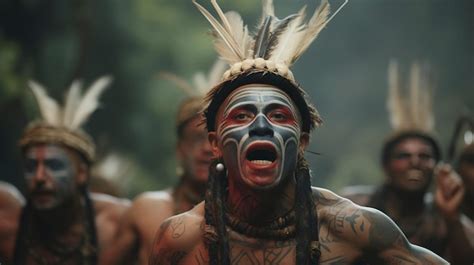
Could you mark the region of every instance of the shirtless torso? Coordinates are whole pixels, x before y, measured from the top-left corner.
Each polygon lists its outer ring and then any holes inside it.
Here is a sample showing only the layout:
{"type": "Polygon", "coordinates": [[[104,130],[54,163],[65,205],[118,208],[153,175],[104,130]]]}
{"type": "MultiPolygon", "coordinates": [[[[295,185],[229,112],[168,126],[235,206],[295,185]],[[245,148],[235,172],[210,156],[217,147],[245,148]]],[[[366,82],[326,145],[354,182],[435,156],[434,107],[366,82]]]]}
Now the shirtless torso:
{"type": "MultiPolygon", "coordinates": [[[[342,198],[327,190],[317,188],[313,188],[313,195],[319,222],[319,239],[321,246],[320,264],[354,264],[362,260],[377,264],[447,264],[429,251],[409,243],[403,234],[387,216],[376,210],[358,206],[346,199],[342,198]]],[[[152,259],[150,264],[171,264],[200,265],[209,263],[207,248],[203,240],[204,218],[204,203],[200,203],[193,210],[168,219],[162,223],[153,247],[152,259]]],[[[227,228],[229,232],[229,237],[231,253],[231,264],[295,264],[295,244],[293,240],[285,241],[273,241],[247,237],[227,228]]]]}
{"type": "MultiPolygon", "coordinates": [[[[110,244],[117,230],[122,215],[129,205],[128,200],[115,198],[107,195],[99,194],[91,194],[91,199],[94,207],[95,217],[95,222],[98,238],[99,255],[101,249],[110,244]]],[[[6,204],[2,203],[1,213],[6,213],[4,210],[15,208],[14,212],[12,212],[7,216],[9,221],[8,223],[2,221],[2,224],[0,232],[3,235],[8,235],[8,241],[6,237],[2,237],[2,243],[0,246],[0,260],[4,261],[6,264],[10,264],[13,260],[14,251],[16,238],[18,233],[20,218],[21,208],[16,208],[14,204],[6,204]]],[[[83,233],[82,227],[74,226],[68,230],[71,237],[64,237],[64,240],[74,240],[75,235],[83,233]]],[[[37,264],[31,259],[27,259],[27,264],[37,264]]],[[[5,202],[2,193],[2,202],[5,202]]]]}

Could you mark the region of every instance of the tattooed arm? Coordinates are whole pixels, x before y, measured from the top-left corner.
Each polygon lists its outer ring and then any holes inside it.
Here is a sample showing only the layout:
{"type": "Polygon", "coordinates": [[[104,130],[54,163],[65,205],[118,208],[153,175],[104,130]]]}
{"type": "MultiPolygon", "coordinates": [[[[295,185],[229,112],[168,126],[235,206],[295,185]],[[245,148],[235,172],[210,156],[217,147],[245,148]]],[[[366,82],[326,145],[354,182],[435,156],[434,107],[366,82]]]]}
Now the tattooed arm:
{"type": "Polygon", "coordinates": [[[169,265],[188,264],[191,262],[186,262],[186,259],[191,257],[193,249],[201,242],[202,231],[201,227],[204,221],[203,214],[204,203],[201,203],[191,210],[182,214],[174,216],[165,220],[160,226],[156,234],[155,240],[153,244],[151,254],[149,260],[149,265],[169,265]]]}
{"type": "Polygon", "coordinates": [[[315,191],[315,199],[322,222],[323,228],[320,236],[322,248],[326,247],[328,252],[332,253],[331,258],[333,260],[347,261],[351,259],[362,259],[371,264],[449,264],[430,251],[415,245],[409,243],[405,236],[392,220],[380,211],[370,208],[359,206],[346,199],[342,198],[327,190],[319,189],[315,191]],[[338,246],[334,242],[344,245],[341,249],[337,250],[338,246]],[[332,237],[325,236],[325,228],[332,237]],[[339,253],[337,256],[333,253],[339,253]],[[351,253],[351,258],[348,257],[351,253]]]}
{"type": "Polygon", "coordinates": [[[360,208],[354,211],[360,211],[362,216],[361,221],[367,222],[367,230],[362,237],[363,248],[368,251],[367,259],[371,261],[382,261],[386,264],[448,264],[447,262],[432,252],[424,248],[411,244],[402,232],[390,218],[378,210],[362,207],[354,207],[356,208],[360,208]]]}

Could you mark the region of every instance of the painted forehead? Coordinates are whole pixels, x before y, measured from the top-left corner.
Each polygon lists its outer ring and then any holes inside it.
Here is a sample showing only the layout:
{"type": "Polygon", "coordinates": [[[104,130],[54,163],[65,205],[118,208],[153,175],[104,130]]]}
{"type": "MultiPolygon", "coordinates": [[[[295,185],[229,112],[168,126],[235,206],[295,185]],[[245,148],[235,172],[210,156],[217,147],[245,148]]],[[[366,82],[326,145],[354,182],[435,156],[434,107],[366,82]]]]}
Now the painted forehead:
{"type": "Polygon", "coordinates": [[[30,147],[26,150],[25,156],[28,158],[36,158],[40,152],[44,157],[44,158],[59,157],[68,157],[68,154],[66,150],[62,147],[57,145],[49,144],[50,145],[46,144],[42,145],[34,145],[30,147]]]}
{"type": "Polygon", "coordinates": [[[295,105],[289,96],[285,93],[279,89],[273,86],[261,84],[251,84],[246,86],[242,86],[230,94],[226,100],[224,111],[224,116],[230,110],[241,105],[252,104],[263,106],[271,104],[280,104],[286,106],[294,112],[298,117],[299,115],[295,105]]]}

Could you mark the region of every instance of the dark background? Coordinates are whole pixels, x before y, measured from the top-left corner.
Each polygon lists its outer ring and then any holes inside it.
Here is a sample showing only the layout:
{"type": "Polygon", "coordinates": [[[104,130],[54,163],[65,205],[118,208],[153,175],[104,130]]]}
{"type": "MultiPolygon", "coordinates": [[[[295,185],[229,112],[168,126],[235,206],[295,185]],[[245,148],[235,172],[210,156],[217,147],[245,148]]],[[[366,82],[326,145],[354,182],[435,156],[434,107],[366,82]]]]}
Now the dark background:
{"type": "MultiPolygon", "coordinates": [[[[27,122],[37,117],[37,108],[26,84],[27,79],[34,79],[44,84],[55,98],[61,98],[73,79],[81,78],[88,83],[104,73],[113,75],[114,83],[103,96],[101,107],[85,127],[96,140],[101,156],[114,151],[127,161],[116,179],[125,188],[127,196],[132,196],[141,191],[160,189],[175,182],[175,123],[176,106],[186,96],[169,82],[158,78],[159,71],[170,71],[189,79],[197,71],[206,71],[216,58],[207,32],[210,27],[190,1],[150,0],[126,1],[100,0],[0,0],[0,179],[22,187],[21,165],[17,142],[27,122]]],[[[322,155],[307,155],[314,173],[313,184],[337,190],[348,184],[367,184],[378,183],[383,179],[378,160],[380,147],[390,130],[385,104],[387,89],[387,62],[392,58],[398,59],[403,74],[407,74],[411,61],[422,60],[431,63],[436,83],[435,94],[436,134],[445,150],[457,116],[467,109],[474,109],[474,0],[352,0],[329,25],[293,69],[298,80],[308,92],[325,120],[324,125],[313,133],[310,149],[322,155]]],[[[261,11],[259,0],[221,0],[223,10],[237,10],[241,13],[252,30],[261,11]]],[[[277,14],[282,17],[298,10],[303,4],[308,4],[308,12],[313,12],[317,1],[292,0],[275,0],[277,14]]],[[[343,1],[331,1],[334,10],[343,1]]],[[[211,7],[206,0],[200,0],[205,6],[211,7]]]]}

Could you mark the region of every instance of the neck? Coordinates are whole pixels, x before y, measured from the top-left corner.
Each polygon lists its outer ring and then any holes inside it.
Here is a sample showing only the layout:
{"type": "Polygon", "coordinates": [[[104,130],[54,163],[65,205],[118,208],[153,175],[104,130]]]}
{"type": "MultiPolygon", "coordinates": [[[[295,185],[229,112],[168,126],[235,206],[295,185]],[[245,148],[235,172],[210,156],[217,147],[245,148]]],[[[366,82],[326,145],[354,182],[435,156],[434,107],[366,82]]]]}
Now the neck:
{"type": "Polygon", "coordinates": [[[182,212],[191,209],[195,205],[203,200],[204,200],[204,196],[206,189],[206,183],[202,183],[200,182],[194,181],[189,177],[183,176],[180,181],[178,185],[174,188],[174,196],[177,203],[178,201],[178,211],[182,212]]]}
{"type": "Polygon", "coordinates": [[[425,207],[424,196],[426,192],[420,192],[404,191],[392,186],[387,185],[385,197],[385,204],[384,202],[386,212],[393,218],[405,217],[414,216],[418,215],[422,213],[425,207]]]}
{"type": "Polygon", "coordinates": [[[236,183],[229,178],[228,196],[227,201],[227,206],[230,212],[231,213],[241,220],[255,225],[264,224],[284,215],[294,208],[294,197],[295,185],[294,181],[288,181],[279,187],[274,188],[270,190],[258,190],[250,188],[244,184],[236,183]]]}

